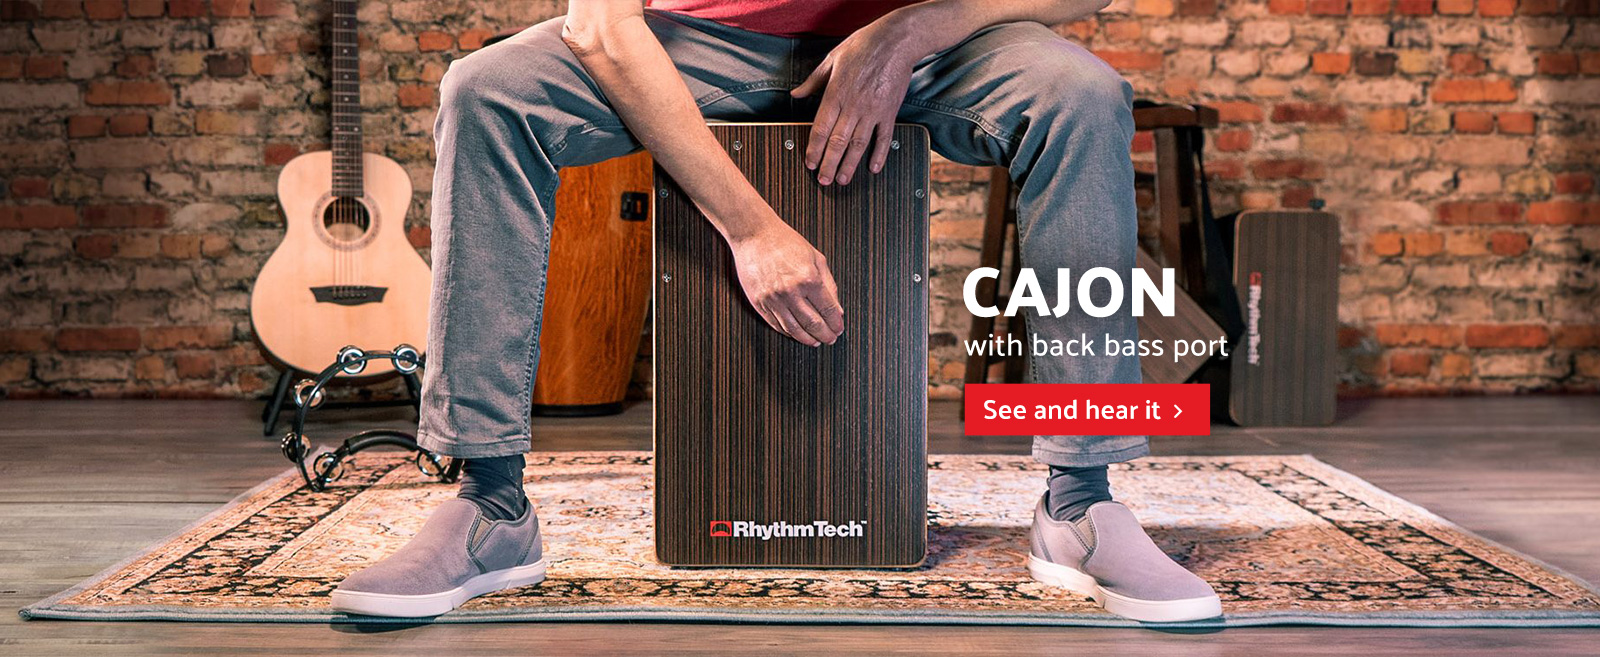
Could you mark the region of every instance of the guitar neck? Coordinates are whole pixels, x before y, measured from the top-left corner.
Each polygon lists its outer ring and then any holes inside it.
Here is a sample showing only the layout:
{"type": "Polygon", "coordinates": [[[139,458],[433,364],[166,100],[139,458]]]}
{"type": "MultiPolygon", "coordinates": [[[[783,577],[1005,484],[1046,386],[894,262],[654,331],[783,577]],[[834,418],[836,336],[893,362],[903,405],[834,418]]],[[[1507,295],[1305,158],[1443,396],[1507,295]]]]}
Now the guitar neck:
{"type": "Polygon", "coordinates": [[[332,0],[332,24],[331,29],[332,117],[333,195],[340,197],[361,197],[364,192],[363,168],[362,119],[360,92],[360,70],[356,14],[359,0],[332,0]]]}

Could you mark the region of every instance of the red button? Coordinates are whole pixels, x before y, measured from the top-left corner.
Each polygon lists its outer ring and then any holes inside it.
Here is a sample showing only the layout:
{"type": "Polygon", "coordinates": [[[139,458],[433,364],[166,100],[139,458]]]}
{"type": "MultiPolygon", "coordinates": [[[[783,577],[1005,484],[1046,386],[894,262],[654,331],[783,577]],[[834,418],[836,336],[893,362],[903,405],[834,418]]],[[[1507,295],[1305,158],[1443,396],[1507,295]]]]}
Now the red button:
{"type": "Polygon", "coordinates": [[[1210,435],[1210,393],[1208,384],[966,384],[965,433],[970,436],[1007,435],[1210,435]]]}

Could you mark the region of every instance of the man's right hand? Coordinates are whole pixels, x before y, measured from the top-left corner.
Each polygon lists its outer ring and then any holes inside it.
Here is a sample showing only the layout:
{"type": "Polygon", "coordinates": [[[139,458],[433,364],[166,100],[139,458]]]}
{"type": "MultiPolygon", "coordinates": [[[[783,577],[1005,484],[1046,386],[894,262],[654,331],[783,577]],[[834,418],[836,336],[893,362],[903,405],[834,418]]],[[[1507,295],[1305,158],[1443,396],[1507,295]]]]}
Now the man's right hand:
{"type": "Polygon", "coordinates": [[[775,217],[748,234],[729,241],[741,285],[749,301],[766,322],[775,329],[809,346],[834,343],[844,330],[843,310],[838,299],[837,286],[824,256],[803,237],[781,220],[775,217]]]}

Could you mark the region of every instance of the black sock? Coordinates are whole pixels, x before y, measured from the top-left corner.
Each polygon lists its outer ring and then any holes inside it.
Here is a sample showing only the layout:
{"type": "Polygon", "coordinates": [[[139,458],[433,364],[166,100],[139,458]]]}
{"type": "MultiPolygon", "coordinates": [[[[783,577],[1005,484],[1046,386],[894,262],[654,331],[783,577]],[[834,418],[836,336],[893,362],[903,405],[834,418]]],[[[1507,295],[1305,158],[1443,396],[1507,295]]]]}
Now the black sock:
{"type": "Polygon", "coordinates": [[[492,520],[508,520],[521,517],[526,510],[528,502],[522,484],[525,457],[521,454],[510,456],[464,460],[458,497],[469,500],[476,504],[485,516],[492,520]]]}
{"type": "Polygon", "coordinates": [[[1048,487],[1047,509],[1051,518],[1058,521],[1076,521],[1085,515],[1089,507],[1098,502],[1111,500],[1106,466],[1083,467],[1079,468],[1051,466],[1048,487]]]}

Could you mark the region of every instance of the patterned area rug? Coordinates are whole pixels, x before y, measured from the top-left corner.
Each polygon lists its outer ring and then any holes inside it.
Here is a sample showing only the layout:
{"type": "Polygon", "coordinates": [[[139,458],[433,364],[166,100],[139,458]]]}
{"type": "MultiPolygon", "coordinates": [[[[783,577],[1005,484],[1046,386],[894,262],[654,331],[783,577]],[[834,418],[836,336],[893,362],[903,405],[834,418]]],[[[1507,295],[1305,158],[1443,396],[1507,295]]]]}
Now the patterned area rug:
{"type": "MultiPolygon", "coordinates": [[[[480,598],[437,621],[634,620],[1130,625],[1080,597],[1031,582],[1025,573],[1026,534],[1043,467],[1021,456],[937,456],[930,465],[930,555],[923,568],[900,571],[729,569],[671,569],[652,560],[652,468],[648,452],[530,454],[529,484],[543,520],[551,573],[544,584],[480,598]]],[[[1114,468],[1113,485],[1167,552],[1212,583],[1223,597],[1226,625],[1305,623],[1360,625],[1600,625],[1600,595],[1585,583],[1471,534],[1426,511],[1307,456],[1151,457],[1114,468]]],[[[291,473],[275,478],[152,549],[65,592],[21,611],[29,618],[327,622],[348,619],[327,609],[327,593],[342,577],[402,545],[435,505],[453,495],[453,486],[430,482],[404,457],[367,453],[351,461],[343,479],[324,493],[311,492],[291,473]]]]}

